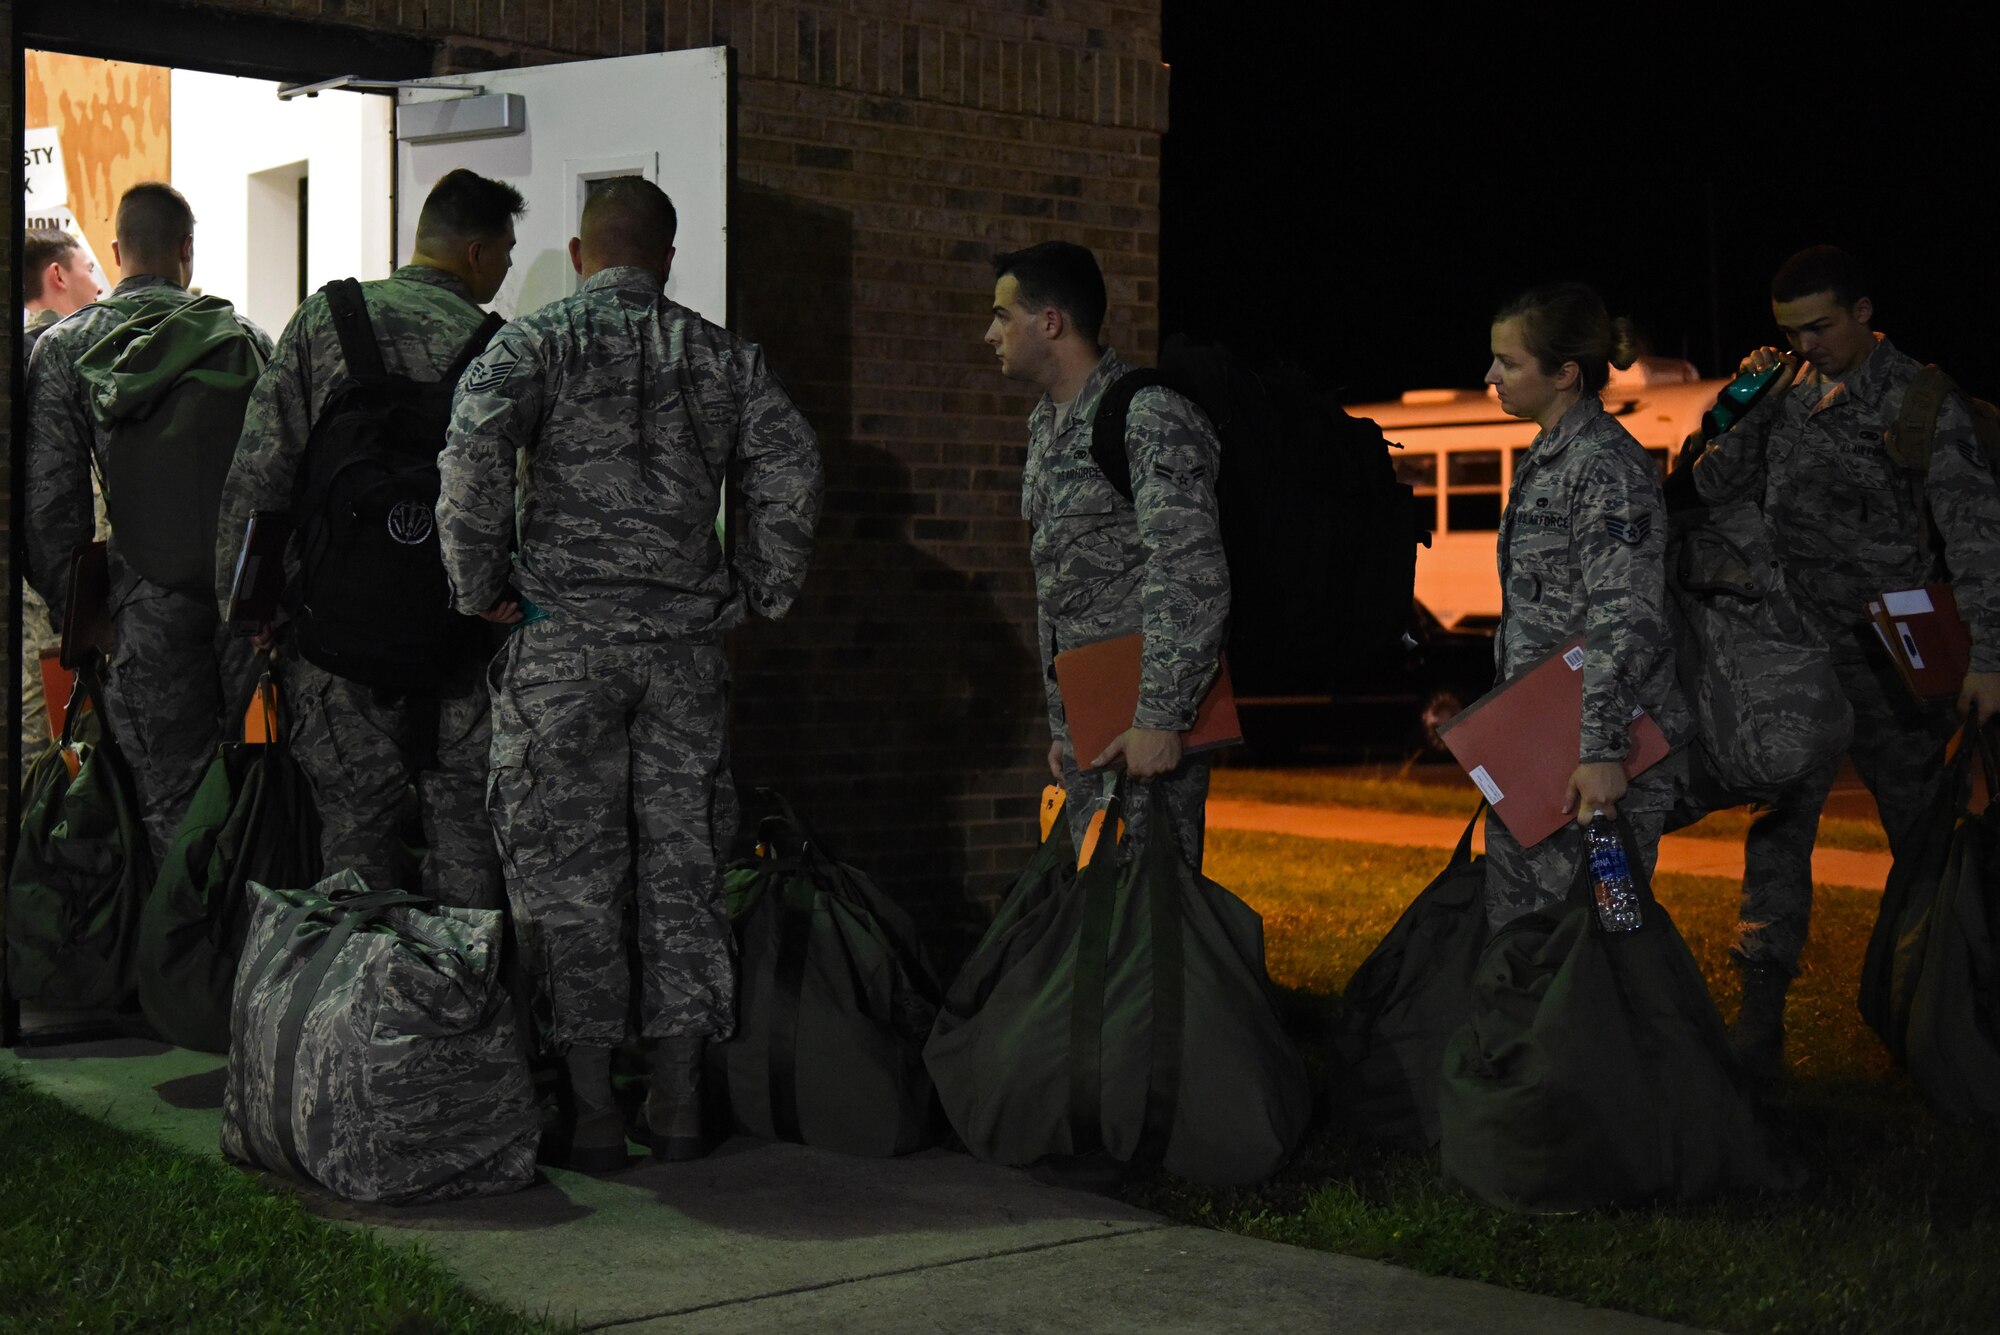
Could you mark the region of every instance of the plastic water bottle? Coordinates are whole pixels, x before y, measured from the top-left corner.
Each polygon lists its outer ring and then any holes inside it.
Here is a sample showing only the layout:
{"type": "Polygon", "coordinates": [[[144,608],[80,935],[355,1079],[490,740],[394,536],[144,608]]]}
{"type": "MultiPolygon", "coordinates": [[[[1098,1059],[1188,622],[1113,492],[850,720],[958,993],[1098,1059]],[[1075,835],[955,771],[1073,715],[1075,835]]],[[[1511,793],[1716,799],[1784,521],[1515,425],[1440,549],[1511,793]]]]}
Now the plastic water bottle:
{"type": "Polygon", "coordinates": [[[1607,932],[1621,933],[1636,930],[1642,925],[1642,911],[1623,842],[1614,821],[1599,811],[1586,830],[1586,843],[1593,889],[1600,923],[1607,932]]]}
{"type": "Polygon", "coordinates": [[[1713,431],[1708,433],[1711,437],[1728,431],[1760,401],[1771,386],[1788,367],[1787,363],[1780,361],[1766,368],[1741,372],[1724,387],[1711,410],[1713,431]]]}

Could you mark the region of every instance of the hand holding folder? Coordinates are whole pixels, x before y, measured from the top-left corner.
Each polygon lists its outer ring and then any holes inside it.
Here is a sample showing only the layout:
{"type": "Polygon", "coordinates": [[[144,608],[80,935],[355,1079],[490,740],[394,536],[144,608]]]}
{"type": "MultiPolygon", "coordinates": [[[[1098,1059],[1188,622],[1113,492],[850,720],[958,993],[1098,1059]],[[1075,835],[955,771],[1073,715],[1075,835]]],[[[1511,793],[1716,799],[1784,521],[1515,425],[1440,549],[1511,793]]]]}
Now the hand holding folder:
{"type": "Polygon", "coordinates": [[[1951,585],[1942,583],[1884,592],[1879,600],[1868,603],[1869,617],[1900,677],[1918,701],[1956,700],[1970,664],[1970,635],[1958,612],[1951,585]]]}
{"type": "Polygon", "coordinates": [[[277,621],[285,585],[284,554],[291,530],[289,516],[281,512],[257,512],[250,517],[233,575],[225,620],[237,634],[253,635],[277,621]]]}
{"type": "MultiPolygon", "coordinates": [[[[1070,738],[1082,772],[1091,772],[1088,764],[1131,726],[1138,706],[1142,669],[1143,635],[1135,633],[1057,653],[1054,665],[1070,738]]],[[[1220,661],[1217,676],[1200,703],[1194,723],[1183,737],[1183,754],[1215,749],[1243,741],[1225,659],[1220,661]]]]}

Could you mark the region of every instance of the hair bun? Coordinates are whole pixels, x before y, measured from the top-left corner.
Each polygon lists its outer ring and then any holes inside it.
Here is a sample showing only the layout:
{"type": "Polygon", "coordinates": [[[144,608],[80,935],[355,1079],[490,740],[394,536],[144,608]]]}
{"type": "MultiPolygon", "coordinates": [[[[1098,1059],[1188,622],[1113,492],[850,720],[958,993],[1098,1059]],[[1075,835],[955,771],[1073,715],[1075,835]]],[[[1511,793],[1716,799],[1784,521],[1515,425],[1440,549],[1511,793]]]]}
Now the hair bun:
{"type": "Polygon", "coordinates": [[[1649,341],[1635,320],[1626,316],[1618,316],[1611,321],[1611,347],[1608,359],[1612,367],[1621,371],[1629,369],[1643,356],[1650,352],[1649,341]]]}

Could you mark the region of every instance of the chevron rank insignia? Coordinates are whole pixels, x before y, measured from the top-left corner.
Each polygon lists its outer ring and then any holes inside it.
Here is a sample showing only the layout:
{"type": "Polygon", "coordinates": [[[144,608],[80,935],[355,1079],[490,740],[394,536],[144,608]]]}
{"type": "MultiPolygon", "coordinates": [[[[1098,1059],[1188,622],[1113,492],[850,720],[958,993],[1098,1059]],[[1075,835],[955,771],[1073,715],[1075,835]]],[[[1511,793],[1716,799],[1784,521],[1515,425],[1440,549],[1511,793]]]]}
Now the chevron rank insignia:
{"type": "Polygon", "coordinates": [[[1977,469],[1987,469],[1991,467],[1986,453],[1976,438],[1962,438],[1957,443],[1957,449],[1965,459],[1977,469]]]}
{"type": "Polygon", "coordinates": [[[504,382],[520,361],[520,353],[512,346],[502,345],[482,357],[461,387],[463,392],[482,393],[496,388],[504,382]]]}
{"type": "Polygon", "coordinates": [[[1651,531],[1651,514],[1641,514],[1630,520],[1617,517],[1606,517],[1607,533],[1615,540],[1634,546],[1644,543],[1651,531]]]}

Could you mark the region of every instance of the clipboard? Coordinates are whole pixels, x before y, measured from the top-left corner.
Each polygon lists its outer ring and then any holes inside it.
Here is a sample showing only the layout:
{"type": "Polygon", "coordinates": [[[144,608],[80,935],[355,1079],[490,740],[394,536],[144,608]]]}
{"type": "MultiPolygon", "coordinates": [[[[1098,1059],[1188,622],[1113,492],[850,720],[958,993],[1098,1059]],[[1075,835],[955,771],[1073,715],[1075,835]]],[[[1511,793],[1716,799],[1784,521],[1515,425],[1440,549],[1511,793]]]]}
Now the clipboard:
{"type": "Polygon", "coordinates": [[[111,615],[107,543],[102,539],[79,547],[72,555],[69,572],[69,594],[61,630],[59,664],[74,671],[93,652],[109,657],[114,645],[111,615]]]}
{"type": "Polygon", "coordinates": [[[1957,609],[1951,585],[1943,583],[1883,592],[1879,600],[1868,603],[1869,618],[1904,683],[1918,701],[1956,700],[1969,667],[1971,648],[1969,633],[1957,609]]]}
{"type": "MultiPolygon", "coordinates": [[[[1059,652],[1053,665],[1069,733],[1082,773],[1095,772],[1086,765],[1132,725],[1138,702],[1142,670],[1143,634],[1134,633],[1059,652]]],[[[1219,658],[1217,676],[1200,702],[1193,725],[1183,736],[1184,753],[1196,753],[1242,743],[1226,655],[1219,658]]]]}
{"type": "Polygon", "coordinates": [[[225,618],[233,632],[250,636],[278,619],[285,583],[284,555],[291,533],[291,521],[286,512],[258,511],[249,518],[232,578],[225,618]]]}
{"type": "MultiPolygon", "coordinates": [[[[1528,670],[1496,688],[1439,728],[1440,736],[1516,841],[1526,848],[1538,844],[1575,818],[1561,809],[1580,749],[1584,648],[1579,635],[1528,670]]],[[[1672,749],[1654,719],[1636,707],[1629,723],[1629,747],[1622,766],[1629,780],[1664,759],[1672,749]]]]}

